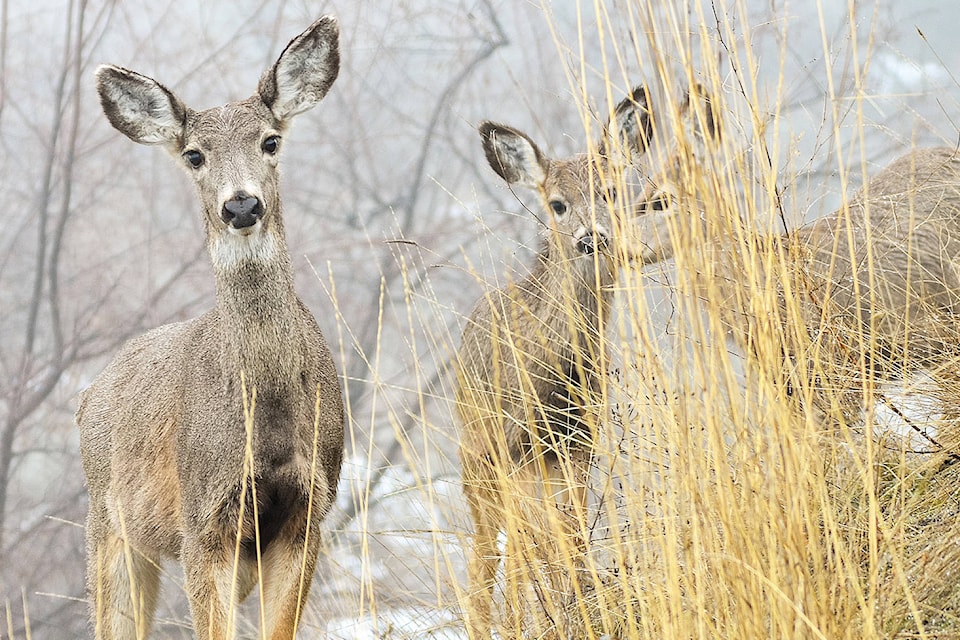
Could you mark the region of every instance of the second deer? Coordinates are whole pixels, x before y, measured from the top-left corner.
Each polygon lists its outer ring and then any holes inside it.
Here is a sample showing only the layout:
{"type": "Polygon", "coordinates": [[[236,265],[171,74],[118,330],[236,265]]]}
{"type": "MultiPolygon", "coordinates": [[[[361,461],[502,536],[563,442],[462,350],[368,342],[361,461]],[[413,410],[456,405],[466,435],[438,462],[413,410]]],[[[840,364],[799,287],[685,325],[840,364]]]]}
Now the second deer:
{"type": "Polygon", "coordinates": [[[599,414],[598,401],[605,364],[604,320],[609,313],[617,269],[613,254],[614,199],[611,158],[642,154],[651,133],[646,90],[640,87],[618,105],[597,150],[561,159],[549,159],[526,134],[504,125],[484,121],[479,129],[488,164],[508,185],[528,188],[538,193],[545,217],[537,259],[528,278],[484,295],[469,318],[459,351],[456,402],[462,424],[460,453],[463,484],[475,528],[469,568],[471,596],[467,616],[471,638],[489,638],[495,576],[501,557],[496,543],[500,531],[507,531],[507,558],[517,560],[524,528],[541,525],[541,535],[550,536],[550,525],[575,536],[584,527],[587,484],[599,414]],[[514,506],[518,492],[525,495],[529,513],[522,516],[514,506]]]}
{"type": "Polygon", "coordinates": [[[700,295],[715,296],[742,347],[750,347],[748,334],[756,329],[756,306],[744,286],[745,273],[751,269],[769,270],[755,280],[775,286],[773,306],[764,316],[776,319],[784,358],[779,376],[792,388],[791,379],[813,391],[809,396],[814,407],[823,408],[838,400],[845,419],[857,420],[863,409],[864,373],[878,382],[921,369],[934,370],[957,355],[960,323],[960,271],[955,259],[960,253],[960,154],[956,148],[918,148],[889,163],[839,210],[780,236],[753,236],[753,250],[759,257],[777,251],[772,259],[752,259],[738,239],[723,234],[720,223],[706,224],[705,219],[737,214],[725,201],[733,199],[715,167],[722,162],[721,131],[713,100],[701,87],[696,87],[681,106],[677,139],[686,142],[669,156],[664,173],[650,183],[632,225],[643,242],[636,254],[648,265],[674,258],[677,239],[692,231],[701,238],[708,261],[709,283],[700,276],[700,295]],[[831,399],[819,390],[826,383],[836,391],[831,399]],[[824,380],[833,373],[838,380],[824,380]]]}

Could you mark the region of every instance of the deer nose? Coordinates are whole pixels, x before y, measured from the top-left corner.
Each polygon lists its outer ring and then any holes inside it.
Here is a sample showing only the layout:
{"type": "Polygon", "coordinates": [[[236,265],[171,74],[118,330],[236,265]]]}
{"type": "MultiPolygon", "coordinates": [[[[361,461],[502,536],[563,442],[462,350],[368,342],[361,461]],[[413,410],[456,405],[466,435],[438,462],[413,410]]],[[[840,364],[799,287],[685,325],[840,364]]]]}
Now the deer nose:
{"type": "Polygon", "coordinates": [[[221,218],[224,223],[228,224],[237,229],[240,229],[252,226],[262,217],[263,212],[263,208],[259,199],[242,191],[235,194],[233,198],[225,202],[221,211],[221,218]]]}
{"type": "Polygon", "coordinates": [[[590,255],[607,246],[608,242],[607,235],[601,231],[594,231],[577,238],[576,247],[579,252],[585,255],[590,255]]]}

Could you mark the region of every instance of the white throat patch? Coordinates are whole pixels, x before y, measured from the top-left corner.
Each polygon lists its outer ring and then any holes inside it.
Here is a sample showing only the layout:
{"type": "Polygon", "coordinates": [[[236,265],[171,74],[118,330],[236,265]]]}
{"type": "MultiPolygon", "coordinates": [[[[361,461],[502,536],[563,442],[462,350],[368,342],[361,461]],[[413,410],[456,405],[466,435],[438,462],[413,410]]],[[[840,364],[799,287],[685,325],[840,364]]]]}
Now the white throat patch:
{"type": "Polygon", "coordinates": [[[235,269],[245,263],[267,263],[273,261],[278,253],[278,245],[276,237],[271,233],[264,232],[261,220],[252,227],[252,232],[246,233],[229,228],[225,233],[218,234],[210,248],[211,258],[215,269],[227,271],[235,269]]]}

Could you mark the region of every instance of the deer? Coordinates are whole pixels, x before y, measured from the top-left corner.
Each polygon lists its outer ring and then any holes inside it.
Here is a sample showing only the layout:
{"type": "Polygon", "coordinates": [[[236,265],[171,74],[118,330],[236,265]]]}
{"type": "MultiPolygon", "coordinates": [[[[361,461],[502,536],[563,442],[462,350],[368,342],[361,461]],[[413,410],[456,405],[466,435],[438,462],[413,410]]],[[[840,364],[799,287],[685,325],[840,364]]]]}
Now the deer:
{"type": "Polygon", "coordinates": [[[573,537],[575,548],[583,548],[581,529],[587,504],[587,490],[599,410],[598,400],[605,369],[604,323],[609,313],[617,271],[614,248],[615,175],[625,160],[642,155],[651,134],[647,90],[639,86],[617,105],[595,150],[557,159],[547,156],[527,134],[508,126],[484,120],[478,127],[486,159],[493,171],[511,187],[523,187],[537,193],[547,222],[541,225],[538,253],[527,277],[484,295],[468,318],[456,359],[457,381],[454,395],[461,428],[459,452],[463,487],[475,529],[468,569],[470,588],[467,623],[471,638],[489,638],[496,572],[502,558],[496,542],[500,531],[507,531],[507,558],[517,560],[518,528],[508,524],[510,495],[516,491],[528,495],[532,511],[530,518],[542,524],[559,521],[562,535],[573,537]]]}
{"type": "MultiPolygon", "coordinates": [[[[745,255],[745,246],[705,223],[707,212],[724,213],[724,194],[715,170],[722,133],[714,99],[702,86],[695,85],[680,105],[676,147],[669,153],[662,172],[650,180],[634,211],[630,225],[641,244],[632,250],[640,264],[660,263],[676,257],[676,234],[698,229],[713,276],[699,280],[701,295],[718,297],[726,324],[739,348],[751,349],[748,333],[757,325],[742,283],[746,263],[778,271],[761,276],[776,284],[776,321],[780,326],[784,389],[792,395],[792,370],[799,371],[799,382],[819,388],[824,365],[843,377],[837,388],[844,420],[858,421],[863,414],[865,376],[874,382],[888,381],[911,372],[941,368],[956,356],[960,307],[960,166],[960,151],[945,147],[914,149],[892,161],[834,212],[785,233],[752,238],[755,252],[776,251],[779,257],[765,263],[745,255]],[[829,362],[804,362],[805,353],[817,353],[829,362]]],[[[816,392],[809,407],[821,413],[831,400],[816,392]]]]}
{"type": "Polygon", "coordinates": [[[202,209],[206,241],[217,289],[214,308],[191,320],[161,326],[128,341],[80,397],[76,414],[83,466],[90,496],[86,526],[88,595],[97,640],[123,640],[148,638],[154,618],[162,561],[177,558],[181,563],[196,637],[217,640],[234,636],[234,606],[245,599],[260,581],[261,636],[273,640],[292,640],[301,620],[321,546],[321,524],[335,498],[343,452],[344,410],[338,375],[318,323],[294,290],[293,271],[284,231],[278,168],[282,139],[292,118],[322,101],[339,73],[339,27],[335,17],[323,16],[289,43],[250,98],[205,110],[192,110],[160,82],[120,66],[102,65],[96,70],[96,87],[109,124],[136,143],[163,146],[193,179],[202,209]]]}

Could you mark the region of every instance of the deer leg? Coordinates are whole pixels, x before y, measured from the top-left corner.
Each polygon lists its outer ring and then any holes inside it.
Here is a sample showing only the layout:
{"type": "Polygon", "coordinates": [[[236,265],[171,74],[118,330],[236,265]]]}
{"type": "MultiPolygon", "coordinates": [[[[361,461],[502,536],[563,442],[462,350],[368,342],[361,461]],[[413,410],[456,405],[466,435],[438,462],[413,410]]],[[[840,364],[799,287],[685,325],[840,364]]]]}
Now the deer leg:
{"type": "Polygon", "coordinates": [[[266,637],[270,640],[293,640],[302,618],[321,546],[321,534],[318,520],[311,526],[306,521],[305,512],[288,526],[289,533],[283,534],[271,543],[263,559],[263,606],[265,610],[266,637]]]}
{"type": "Polygon", "coordinates": [[[554,460],[545,465],[541,499],[543,500],[545,544],[539,545],[546,553],[544,558],[546,577],[552,596],[545,601],[551,619],[558,620],[562,618],[560,610],[574,586],[573,581],[577,579],[577,570],[584,567],[587,553],[586,526],[590,457],[574,454],[554,460]]]}
{"type": "Polygon", "coordinates": [[[182,558],[185,571],[185,584],[190,605],[193,624],[198,640],[226,640],[229,632],[226,608],[221,601],[216,585],[217,577],[214,573],[214,566],[210,559],[198,553],[189,553],[185,551],[182,558]]]}
{"type": "Polygon", "coordinates": [[[242,551],[238,562],[234,563],[233,545],[221,544],[215,548],[193,539],[185,538],[181,552],[181,558],[185,571],[185,583],[195,630],[199,640],[225,640],[230,637],[235,627],[236,608],[255,583],[257,575],[256,562],[245,559],[242,551]]]}
{"type": "Polygon", "coordinates": [[[464,489],[470,509],[475,528],[470,560],[468,565],[469,585],[468,605],[465,613],[468,632],[471,640],[485,640],[491,638],[491,613],[496,575],[501,558],[497,543],[497,538],[502,527],[502,517],[500,513],[500,496],[496,495],[489,484],[476,484],[464,483],[464,489]]]}
{"type": "Polygon", "coordinates": [[[581,554],[586,551],[586,534],[589,475],[592,461],[591,456],[576,452],[562,460],[558,460],[548,467],[547,489],[560,513],[562,526],[566,535],[581,554]]]}
{"type": "MultiPolygon", "coordinates": [[[[507,526],[504,577],[504,593],[505,607],[504,624],[506,637],[522,638],[524,633],[527,589],[534,579],[536,553],[530,558],[528,553],[535,544],[531,530],[524,526],[525,518],[517,517],[512,524],[507,526]]],[[[515,503],[507,509],[517,509],[519,504],[515,503]]]]}
{"type": "Polygon", "coordinates": [[[516,484],[511,492],[512,507],[508,521],[507,560],[507,601],[515,606],[511,614],[514,635],[534,630],[537,637],[555,627],[562,619],[560,608],[569,582],[569,562],[564,562],[565,558],[575,559],[579,554],[579,549],[571,553],[572,533],[578,530],[568,505],[571,500],[573,485],[556,460],[541,458],[530,463],[516,475],[516,484]],[[530,601],[530,589],[535,597],[530,601]]]}
{"type": "Polygon", "coordinates": [[[88,522],[88,593],[93,602],[95,636],[97,640],[141,640],[148,636],[153,620],[159,588],[159,559],[148,558],[132,548],[109,525],[104,511],[97,523],[92,516],[88,522]]]}

